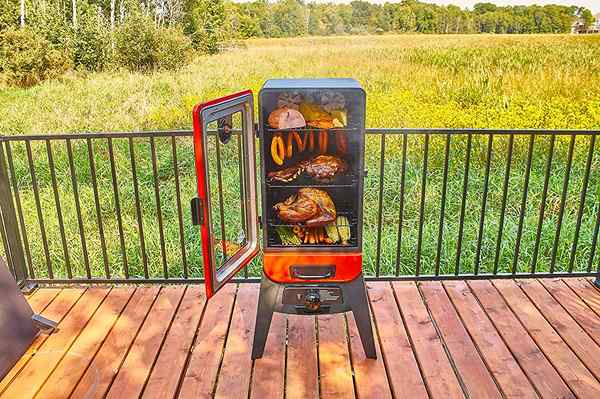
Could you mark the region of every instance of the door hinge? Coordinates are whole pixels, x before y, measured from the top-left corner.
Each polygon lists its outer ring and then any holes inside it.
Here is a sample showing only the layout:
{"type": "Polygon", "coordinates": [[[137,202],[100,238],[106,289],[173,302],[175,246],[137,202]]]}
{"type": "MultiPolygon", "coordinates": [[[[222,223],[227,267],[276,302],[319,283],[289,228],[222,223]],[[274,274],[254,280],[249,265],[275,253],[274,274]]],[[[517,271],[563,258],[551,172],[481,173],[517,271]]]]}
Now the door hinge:
{"type": "Polygon", "coordinates": [[[256,138],[259,138],[260,137],[259,130],[259,125],[258,123],[254,123],[254,133],[256,138]]]}
{"type": "Polygon", "coordinates": [[[258,215],[258,224],[260,229],[264,228],[263,227],[262,222],[262,216],[260,215],[258,215]]]}

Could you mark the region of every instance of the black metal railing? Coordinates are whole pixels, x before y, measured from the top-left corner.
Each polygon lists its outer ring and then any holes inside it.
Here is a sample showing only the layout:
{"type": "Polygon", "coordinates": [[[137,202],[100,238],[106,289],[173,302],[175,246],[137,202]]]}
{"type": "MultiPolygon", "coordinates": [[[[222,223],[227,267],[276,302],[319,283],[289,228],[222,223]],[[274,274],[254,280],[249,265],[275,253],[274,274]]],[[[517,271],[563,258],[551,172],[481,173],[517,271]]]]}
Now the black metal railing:
{"type": "MultiPolygon", "coordinates": [[[[364,269],[368,279],[435,279],[546,276],[592,276],[600,273],[600,255],[597,249],[600,220],[600,131],[555,130],[405,129],[369,129],[366,143],[363,242],[364,269]]],[[[202,281],[203,272],[198,229],[192,226],[187,203],[197,192],[191,131],[161,131],[157,132],[60,134],[0,137],[0,202],[3,251],[12,272],[21,283],[167,282],[202,281]]],[[[213,135],[217,156],[212,162],[230,191],[239,190],[239,182],[227,175],[227,164],[236,164],[239,154],[225,152],[242,148],[220,149],[213,135]]],[[[239,279],[254,282],[260,275],[260,256],[239,279]]],[[[220,202],[220,213],[239,209],[239,203],[220,202]]]]}

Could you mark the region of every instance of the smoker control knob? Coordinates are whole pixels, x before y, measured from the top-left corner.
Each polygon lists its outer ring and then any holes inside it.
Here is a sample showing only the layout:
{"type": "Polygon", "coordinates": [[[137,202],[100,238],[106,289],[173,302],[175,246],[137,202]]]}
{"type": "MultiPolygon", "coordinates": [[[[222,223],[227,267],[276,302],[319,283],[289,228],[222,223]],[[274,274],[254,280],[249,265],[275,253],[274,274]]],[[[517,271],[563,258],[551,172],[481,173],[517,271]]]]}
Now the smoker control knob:
{"type": "Polygon", "coordinates": [[[318,291],[311,291],[306,294],[304,300],[306,308],[312,311],[316,311],[320,309],[321,299],[318,291]]]}

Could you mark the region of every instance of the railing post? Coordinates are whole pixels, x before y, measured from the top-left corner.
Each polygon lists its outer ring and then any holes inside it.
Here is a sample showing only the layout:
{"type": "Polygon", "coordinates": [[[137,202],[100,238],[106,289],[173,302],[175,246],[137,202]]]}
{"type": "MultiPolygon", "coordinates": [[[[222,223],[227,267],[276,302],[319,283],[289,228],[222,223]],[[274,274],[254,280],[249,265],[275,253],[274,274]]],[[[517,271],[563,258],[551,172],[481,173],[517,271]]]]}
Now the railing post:
{"type": "Polygon", "coordinates": [[[15,210],[13,200],[9,179],[4,149],[4,138],[0,136],[0,209],[1,219],[2,237],[4,241],[4,246],[9,267],[13,273],[17,282],[22,289],[28,289],[28,274],[15,210]]]}

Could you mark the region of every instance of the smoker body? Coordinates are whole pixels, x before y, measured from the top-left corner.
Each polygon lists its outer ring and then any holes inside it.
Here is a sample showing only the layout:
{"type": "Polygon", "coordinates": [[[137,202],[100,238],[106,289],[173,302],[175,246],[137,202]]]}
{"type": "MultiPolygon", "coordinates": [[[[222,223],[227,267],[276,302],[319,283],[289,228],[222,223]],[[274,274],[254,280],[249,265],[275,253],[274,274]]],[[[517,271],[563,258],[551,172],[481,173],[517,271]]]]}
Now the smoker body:
{"type": "MultiPolygon", "coordinates": [[[[207,293],[209,298],[231,277],[250,262],[258,251],[258,223],[262,229],[263,267],[252,355],[253,359],[262,357],[273,312],[312,315],[353,311],[366,355],[372,359],[376,356],[367,298],[362,273],[362,226],[365,132],[365,92],[354,79],[277,79],[266,81],[259,94],[258,123],[255,128],[252,120],[253,108],[251,92],[244,92],[198,106],[194,111],[194,137],[199,198],[191,203],[196,224],[201,224],[207,293]],[[221,213],[221,242],[214,239],[219,230],[211,210],[210,167],[205,153],[212,149],[217,151],[228,139],[225,134],[235,123],[229,115],[241,112],[242,150],[249,155],[240,165],[240,179],[243,183],[242,214],[242,239],[233,244],[225,241],[224,217],[221,213]],[[219,134],[213,149],[207,139],[209,124],[216,121],[219,134]],[[254,132],[259,135],[260,173],[254,169],[254,132]],[[257,203],[255,195],[261,189],[262,207],[261,218],[255,215],[257,203]],[[337,231],[349,232],[347,239],[329,236],[331,226],[337,231]],[[254,187],[258,173],[260,188],[254,187]],[[284,239],[293,232],[293,240],[284,239]]],[[[219,192],[222,209],[223,194],[219,192]]]]}

